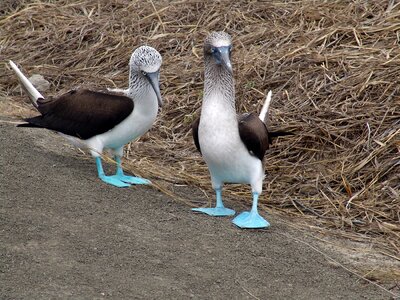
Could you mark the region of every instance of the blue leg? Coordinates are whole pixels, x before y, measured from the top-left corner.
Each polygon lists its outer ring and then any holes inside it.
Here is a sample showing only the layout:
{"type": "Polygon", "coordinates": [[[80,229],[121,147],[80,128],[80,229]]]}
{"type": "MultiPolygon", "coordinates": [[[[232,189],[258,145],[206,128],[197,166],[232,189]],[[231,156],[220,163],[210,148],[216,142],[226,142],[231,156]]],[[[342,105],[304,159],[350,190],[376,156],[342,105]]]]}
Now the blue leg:
{"type": "Polygon", "coordinates": [[[114,178],[120,181],[130,184],[150,184],[152,183],[148,180],[143,178],[125,175],[123,172],[121,165],[121,161],[120,157],[116,156],[115,159],[117,163],[117,170],[115,175],[111,176],[110,177],[114,178]]]}
{"type": "Polygon", "coordinates": [[[235,213],[235,211],[231,209],[227,208],[224,207],[222,199],[222,192],[221,188],[215,190],[216,192],[216,207],[214,208],[194,208],[191,210],[198,212],[204,213],[209,215],[212,216],[233,216],[235,213]]]}
{"type": "Polygon", "coordinates": [[[101,159],[100,157],[96,157],[96,164],[98,173],[98,177],[103,181],[109,184],[113,185],[117,187],[129,187],[130,185],[119,180],[115,178],[112,177],[114,176],[106,176],[103,169],[101,159]]]}
{"type": "Polygon", "coordinates": [[[257,206],[258,204],[258,199],[259,195],[257,193],[253,193],[253,201],[252,208],[250,212],[243,212],[236,217],[234,218],[232,222],[236,225],[241,228],[266,228],[270,226],[270,224],[262,217],[258,214],[257,206]]]}

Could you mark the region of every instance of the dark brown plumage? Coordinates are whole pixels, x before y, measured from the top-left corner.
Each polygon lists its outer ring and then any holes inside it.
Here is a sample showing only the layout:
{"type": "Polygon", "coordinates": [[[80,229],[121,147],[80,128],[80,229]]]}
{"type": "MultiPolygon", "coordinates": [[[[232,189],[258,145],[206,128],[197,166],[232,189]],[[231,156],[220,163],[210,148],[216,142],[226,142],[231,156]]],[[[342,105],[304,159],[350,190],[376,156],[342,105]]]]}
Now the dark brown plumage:
{"type": "Polygon", "coordinates": [[[192,124],[192,134],[195,145],[197,149],[200,153],[201,155],[201,150],[199,142],[198,131],[198,129],[200,121],[200,115],[192,124]]]}
{"type": "Polygon", "coordinates": [[[56,98],[37,99],[37,108],[41,115],[31,118],[24,119],[29,123],[18,125],[21,127],[39,127],[49,129],[73,136],[83,139],[87,139],[105,132],[111,129],[125,119],[133,111],[134,105],[132,99],[118,93],[92,91],[87,89],[81,89],[68,92],[56,98]]]}
{"type": "Polygon", "coordinates": [[[256,114],[252,113],[247,113],[239,116],[238,120],[239,124],[239,134],[242,141],[250,153],[251,153],[261,160],[263,160],[265,153],[268,149],[271,142],[269,137],[269,133],[266,126],[259,118],[256,114]]]}
{"type": "MultiPolygon", "coordinates": [[[[252,113],[246,113],[238,116],[238,122],[239,134],[242,141],[248,150],[248,151],[261,160],[262,160],[271,143],[271,138],[270,134],[267,129],[266,125],[262,122],[256,114],[252,113]]],[[[199,116],[192,124],[192,132],[193,138],[197,149],[201,154],[201,151],[198,136],[198,129],[200,120],[199,116]]]]}

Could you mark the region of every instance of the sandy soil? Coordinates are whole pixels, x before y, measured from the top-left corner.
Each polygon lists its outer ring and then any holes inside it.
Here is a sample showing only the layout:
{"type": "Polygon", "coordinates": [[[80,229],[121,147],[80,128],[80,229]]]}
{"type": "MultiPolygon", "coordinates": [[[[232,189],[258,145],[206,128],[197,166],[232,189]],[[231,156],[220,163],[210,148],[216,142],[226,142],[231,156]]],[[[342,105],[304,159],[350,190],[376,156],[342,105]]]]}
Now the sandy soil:
{"type": "MultiPolygon", "coordinates": [[[[120,189],[107,185],[97,179],[94,162],[81,156],[58,135],[44,130],[19,128],[0,117],[0,299],[251,299],[391,299],[390,294],[350,274],[343,269],[330,263],[320,254],[304,243],[286,237],[292,230],[269,217],[272,227],[267,230],[249,231],[241,230],[232,225],[229,218],[212,218],[190,212],[189,208],[148,187],[142,186],[120,189]]],[[[228,203],[235,208],[241,210],[235,203],[228,203]]]]}

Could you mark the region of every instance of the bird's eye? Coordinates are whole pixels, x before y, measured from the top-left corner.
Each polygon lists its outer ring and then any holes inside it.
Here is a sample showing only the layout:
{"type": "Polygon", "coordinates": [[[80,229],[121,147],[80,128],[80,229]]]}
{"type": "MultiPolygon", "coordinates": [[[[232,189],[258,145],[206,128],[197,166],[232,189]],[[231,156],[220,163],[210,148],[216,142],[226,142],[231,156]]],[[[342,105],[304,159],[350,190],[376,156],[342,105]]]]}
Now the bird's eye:
{"type": "Polygon", "coordinates": [[[141,72],[143,76],[146,76],[148,74],[144,71],[141,72]]]}
{"type": "Polygon", "coordinates": [[[231,52],[233,47],[231,46],[229,46],[229,52],[231,52]]]}
{"type": "Polygon", "coordinates": [[[216,52],[216,48],[214,47],[211,48],[211,53],[215,53],[216,52]]]}

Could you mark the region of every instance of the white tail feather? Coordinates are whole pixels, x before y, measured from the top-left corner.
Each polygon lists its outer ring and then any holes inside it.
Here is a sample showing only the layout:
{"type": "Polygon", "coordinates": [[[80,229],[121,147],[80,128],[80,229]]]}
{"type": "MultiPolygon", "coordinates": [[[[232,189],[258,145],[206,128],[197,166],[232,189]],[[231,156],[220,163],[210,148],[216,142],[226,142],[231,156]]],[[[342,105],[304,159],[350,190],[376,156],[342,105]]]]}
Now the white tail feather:
{"type": "Polygon", "coordinates": [[[33,104],[36,108],[38,107],[37,102],[37,100],[41,98],[44,99],[44,98],[40,93],[33,85],[23,74],[15,64],[15,63],[10,60],[9,63],[12,68],[16,74],[22,86],[22,87],[28,95],[33,104]]]}
{"type": "Polygon", "coordinates": [[[272,97],[272,92],[271,89],[268,93],[265,101],[261,111],[259,115],[259,117],[262,122],[266,123],[267,119],[266,119],[268,112],[272,97]]]}

